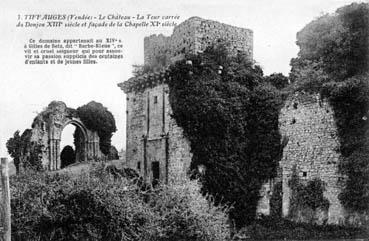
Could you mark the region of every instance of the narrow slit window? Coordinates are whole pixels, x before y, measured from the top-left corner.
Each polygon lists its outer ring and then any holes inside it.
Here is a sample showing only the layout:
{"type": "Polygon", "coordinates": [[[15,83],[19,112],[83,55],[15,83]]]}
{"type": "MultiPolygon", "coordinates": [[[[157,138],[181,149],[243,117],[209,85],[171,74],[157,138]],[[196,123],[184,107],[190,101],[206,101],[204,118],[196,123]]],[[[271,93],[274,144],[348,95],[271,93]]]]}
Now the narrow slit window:
{"type": "Polygon", "coordinates": [[[156,96],[154,96],[154,104],[157,104],[158,100],[158,97],[156,96]]]}

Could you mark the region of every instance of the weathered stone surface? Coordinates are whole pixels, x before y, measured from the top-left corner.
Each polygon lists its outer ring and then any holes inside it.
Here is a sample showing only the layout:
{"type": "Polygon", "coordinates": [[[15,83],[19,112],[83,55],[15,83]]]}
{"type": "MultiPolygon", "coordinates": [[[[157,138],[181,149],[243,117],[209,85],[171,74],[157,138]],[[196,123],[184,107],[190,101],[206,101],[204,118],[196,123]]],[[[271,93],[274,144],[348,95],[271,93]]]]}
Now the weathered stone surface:
{"type": "MultiPolygon", "coordinates": [[[[125,82],[118,84],[127,95],[127,134],[126,161],[129,166],[139,171],[147,181],[152,181],[154,176],[152,164],[158,161],[160,169],[159,178],[162,182],[169,183],[185,181],[192,157],[188,141],[183,136],[183,131],[170,116],[171,110],[169,103],[167,82],[170,81],[170,73],[165,71],[150,73],[132,78],[125,82]]],[[[253,34],[251,30],[232,26],[209,20],[193,17],[183,22],[175,28],[172,35],[168,37],[161,35],[153,35],[145,38],[144,45],[145,64],[151,65],[156,56],[165,55],[174,62],[187,53],[197,53],[221,39],[226,40],[230,43],[229,49],[231,54],[235,54],[239,51],[246,52],[251,61],[253,52],[253,34]]]]}
{"type": "MultiPolygon", "coordinates": [[[[293,167],[296,166],[299,175],[304,183],[317,177],[327,185],[324,195],[330,202],[329,211],[323,210],[311,211],[302,209],[299,221],[314,220],[318,223],[340,223],[349,220],[357,220],[358,215],[344,210],[338,198],[345,177],[338,174],[338,163],[340,158],[338,136],[332,109],[326,101],[322,101],[318,95],[312,95],[304,93],[298,93],[287,100],[279,118],[281,134],[288,139],[278,170],[278,177],[265,183],[260,191],[262,197],[259,203],[258,213],[270,214],[270,198],[273,193],[273,187],[277,182],[282,181],[282,210],[284,216],[288,216],[290,205],[290,190],[288,183],[292,174],[293,167]]],[[[153,173],[152,162],[158,162],[160,169],[159,178],[162,182],[170,183],[184,181],[192,158],[188,141],[183,137],[183,132],[170,116],[171,111],[168,98],[168,88],[167,84],[171,77],[168,71],[164,70],[132,78],[118,85],[127,95],[127,134],[126,161],[130,167],[137,170],[149,181],[153,181],[153,173]]],[[[231,44],[230,49],[232,54],[238,51],[245,51],[252,61],[253,53],[253,34],[251,30],[239,28],[204,19],[194,17],[187,20],[175,28],[172,36],[155,35],[147,37],[144,42],[145,64],[152,64],[156,56],[165,55],[173,61],[179,59],[186,53],[197,53],[220,39],[228,40],[231,44]]]]}
{"type": "Polygon", "coordinates": [[[128,166],[135,169],[150,182],[153,178],[152,168],[153,162],[159,162],[160,171],[159,178],[162,182],[172,182],[175,180],[184,179],[190,160],[190,156],[189,145],[182,135],[182,130],[176,125],[174,120],[170,117],[171,109],[168,101],[168,88],[166,84],[162,84],[154,87],[145,89],[143,92],[127,93],[127,137],[126,160],[128,166]]]}
{"type": "Polygon", "coordinates": [[[71,124],[77,127],[82,134],[82,138],[80,141],[80,149],[76,150],[77,158],[79,161],[83,161],[95,158],[96,157],[98,158],[102,156],[99,146],[99,138],[97,133],[86,128],[80,119],[76,115],[76,110],[67,107],[66,104],[60,101],[52,101],[47,108],[37,115],[34,120],[32,126],[32,133],[30,141],[42,146],[41,162],[45,169],[50,170],[55,170],[60,169],[61,165],[60,156],[61,151],[60,146],[61,135],[65,126],[71,124]]]}
{"type": "Polygon", "coordinates": [[[290,190],[288,183],[292,175],[293,166],[296,166],[299,177],[304,182],[318,178],[326,184],[326,189],[324,196],[329,200],[328,223],[338,223],[344,220],[344,210],[338,199],[338,195],[342,187],[338,181],[343,178],[338,172],[338,164],[340,156],[339,151],[339,143],[332,109],[328,103],[320,99],[318,95],[312,95],[298,93],[286,101],[285,105],[280,114],[280,128],[281,134],[287,137],[289,141],[283,152],[283,157],[279,165],[282,167],[283,193],[283,216],[289,215],[290,197],[290,190]]]}
{"type": "Polygon", "coordinates": [[[230,53],[236,53],[239,51],[246,52],[251,60],[253,59],[253,33],[251,29],[240,28],[210,20],[206,20],[198,17],[192,17],[175,27],[172,35],[168,37],[161,35],[152,35],[144,39],[144,49],[145,63],[150,65],[156,56],[165,55],[169,58],[175,60],[175,57],[187,53],[197,53],[204,50],[221,39],[226,40],[230,42],[230,53]]]}

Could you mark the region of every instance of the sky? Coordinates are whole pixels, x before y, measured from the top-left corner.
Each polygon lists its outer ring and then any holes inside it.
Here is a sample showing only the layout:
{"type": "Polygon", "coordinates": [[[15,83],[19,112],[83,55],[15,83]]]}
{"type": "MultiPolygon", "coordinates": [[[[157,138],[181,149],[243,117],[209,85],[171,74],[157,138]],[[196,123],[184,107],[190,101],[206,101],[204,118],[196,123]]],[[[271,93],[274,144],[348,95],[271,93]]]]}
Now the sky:
{"type": "MultiPolygon", "coordinates": [[[[259,0],[255,1],[245,0],[178,0],[174,1],[164,0],[107,0],[103,1],[93,0],[1,0],[0,5],[1,18],[0,27],[0,45],[1,49],[0,62],[0,157],[8,157],[5,143],[13,134],[17,130],[23,131],[31,126],[34,117],[46,107],[52,100],[59,100],[65,102],[68,107],[76,108],[93,100],[101,103],[112,112],[116,120],[117,130],[112,139],[112,143],[119,150],[125,147],[125,110],[126,106],[124,94],[116,85],[132,77],[132,64],[143,64],[143,40],[145,36],[161,33],[168,36],[172,33],[174,27],[166,27],[142,29],[121,28],[117,29],[54,29],[50,30],[29,28],[16,28],[18,14],[55,14],[59,13],[72,14],[115,14],[119,13],[125,15],[147,14],[158,15],[180,15],[179,23],[193,16],[214,20],[239,27],[252,29],[254,34],[254,59],[263,69],[265,74],[280,72],[288,76],[290,68],[289,63],[291,58],[296,57],[299,48],[295,45],[296,33],[312,20],[325,13],[332,13],[339,7],[349,4],[354,1],[340,0],[278,0],[259,0]],[[121,38],[124,46],[123,50],[124,58],[118,61],[108,61],[93,65],[24,65],[23,45],[31,38],[36,39],[45,38],[107,38],[105,37],[121,38]]],[[[67,144],[72,142],[72,132],[75,128],[67,127],[63,133],[63,142],[67,144]]],[[[368,0],[358,2],[368,2],[368,0]]]]}

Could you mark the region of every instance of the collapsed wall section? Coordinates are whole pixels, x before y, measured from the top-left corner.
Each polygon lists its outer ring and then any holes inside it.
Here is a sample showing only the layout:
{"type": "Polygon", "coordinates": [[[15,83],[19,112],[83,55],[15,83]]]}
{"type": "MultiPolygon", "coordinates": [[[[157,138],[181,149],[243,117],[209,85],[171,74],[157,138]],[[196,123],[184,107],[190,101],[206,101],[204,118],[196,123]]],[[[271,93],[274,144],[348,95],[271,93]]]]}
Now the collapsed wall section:
{"type": "Polygon", "coordinates": [[[326,184],[324,195],[328,200],[330,205],[326,217],[321,217],[329,223],[339,223],[344,221],[344,210],[338,198],[342,188],[342,177],[338,172],[338,167],[340,155],[339,150],[339,144],[333,111],[328,102],[321,100],[318,95],[312,95],[301,93],[297,93],[286,101],[285,105],[280,114],[280,129],[282,136],[289,139],[287,145],[283,151],[283,157],[280,163],[282,170],[283,212],[283,216],[288,216],[290,213],[290,206],[291,190],[288,183],[292,176],[294,169],[303,183],[318,178],[326,184]]]}

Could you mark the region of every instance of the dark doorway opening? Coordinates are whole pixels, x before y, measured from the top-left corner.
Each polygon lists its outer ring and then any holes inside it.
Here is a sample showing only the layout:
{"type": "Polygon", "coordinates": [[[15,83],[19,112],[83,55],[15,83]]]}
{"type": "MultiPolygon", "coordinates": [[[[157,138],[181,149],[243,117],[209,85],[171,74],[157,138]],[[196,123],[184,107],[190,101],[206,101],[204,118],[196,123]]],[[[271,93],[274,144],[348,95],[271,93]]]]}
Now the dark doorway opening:
{"type": "Polygon", "coordinates": [[[155,161],[156,162],[152,162],[152,169],[153,179],[152,183],[153,187],[157,186],[159,182],[160,176],[160,169],[159,162],[155,161]]]}
{"type": "Polygon", "coordinates": [[[63,168],[74,163],[76,159],[75,151],[74,150],[72,146],[68,145],[64,147],[60,155],[61,163],[61,168],[63,168]]]}

